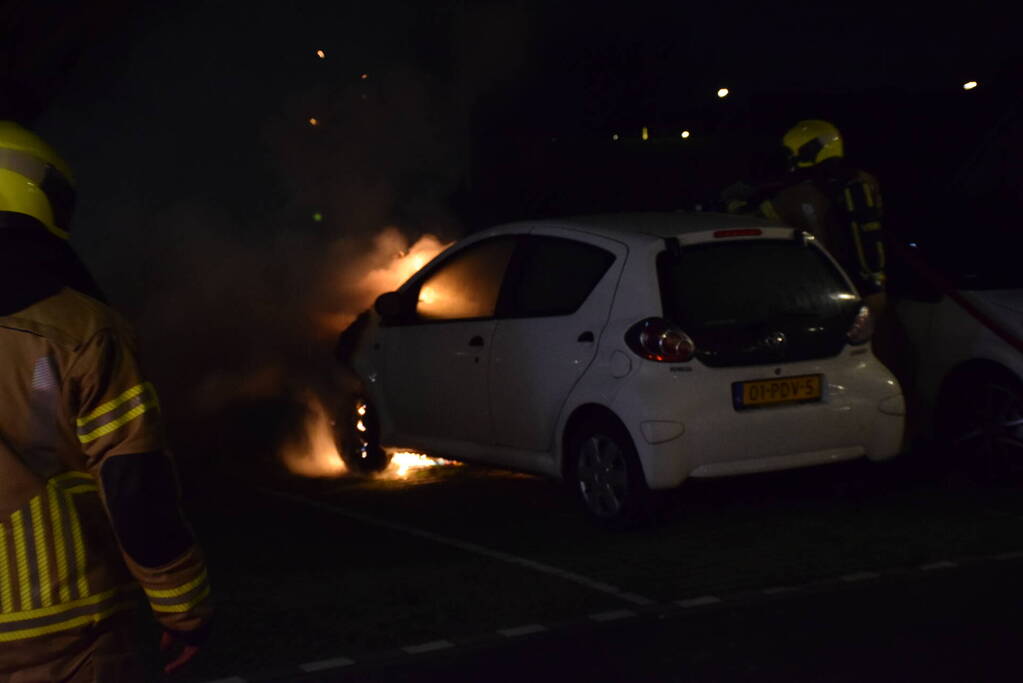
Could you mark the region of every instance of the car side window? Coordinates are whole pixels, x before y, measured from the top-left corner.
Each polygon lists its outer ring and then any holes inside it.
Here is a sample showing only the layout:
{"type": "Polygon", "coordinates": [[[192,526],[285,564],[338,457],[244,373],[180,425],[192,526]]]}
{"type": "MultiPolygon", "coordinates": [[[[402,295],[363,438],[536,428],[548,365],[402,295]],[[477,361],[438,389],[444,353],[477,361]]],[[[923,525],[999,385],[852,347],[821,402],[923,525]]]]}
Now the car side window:
{"type": "Polygon", "coordinates": [[[490,239],[468,247],[448,259],[424,279],[420,285],[416,307],[416,318],[427,321],[474,319],[494,317],[503,279],[517,241],[515,235],[490,239]]]}
{"type": "Polygon", "coordinates": [[[614,254],[598,247],[569,239],[541,236],[532,236],[528,239],[521,259],[517,259],[513,281],[503,307],[503,317],[534,317],[568,315],[579,309],[615,260],[614,254]]]}

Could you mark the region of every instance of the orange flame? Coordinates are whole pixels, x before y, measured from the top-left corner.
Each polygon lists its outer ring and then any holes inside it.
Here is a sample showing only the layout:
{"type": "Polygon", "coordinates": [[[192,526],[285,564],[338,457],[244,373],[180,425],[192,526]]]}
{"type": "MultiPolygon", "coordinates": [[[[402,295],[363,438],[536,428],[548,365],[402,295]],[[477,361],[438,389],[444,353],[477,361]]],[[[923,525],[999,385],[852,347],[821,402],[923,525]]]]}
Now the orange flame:
{"type": "Polygon", "coordinates": [[[335,477],[344,474],[347,470],[334,441],[331,422],[320,401],[311,395],[307,400],[309,412],[306,425],[305,438],[289,445],[284,449],[282,455],[285,466],[293,473],[309,477],[335,477]]]}

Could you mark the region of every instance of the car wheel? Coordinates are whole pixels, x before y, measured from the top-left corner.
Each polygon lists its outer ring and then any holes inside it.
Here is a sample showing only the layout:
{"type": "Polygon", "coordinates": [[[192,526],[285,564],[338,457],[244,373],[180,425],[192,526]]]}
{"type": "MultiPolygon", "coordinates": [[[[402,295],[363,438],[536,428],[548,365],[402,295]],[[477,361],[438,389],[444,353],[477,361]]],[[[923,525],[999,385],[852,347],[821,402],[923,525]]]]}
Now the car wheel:
{"type": "Polygon", "coordinates": [[[950,378],[943,387],[940,395],[937,419],[939,439],[953,459],[952,465],[961,465],[974,472],[989,477],[1023,473],[1023,385],[1008,372],[985,368],[960,373],[950,378]]]}
{"type": "Polygon", "coordinates": [[[342,418],[336,421],[335,430],[335,439],[343,460],[349,471],[358,474],[371,474],[384,470],[390,462],[390,456],[380,445],[380,433],[378,416],[370,401],[365,396],[358,396],[342,409],[342,418]]]}
{"type": "Polygon", "coordinates": [[[590,519],[600,525],[609,528],[626,528],[650,519],[651,497],[633,442],[625,429],[619,425],[593,421],[580,426],[569,439],[567,454],[569,458],[568,481],[574,495],[590,519]]]}

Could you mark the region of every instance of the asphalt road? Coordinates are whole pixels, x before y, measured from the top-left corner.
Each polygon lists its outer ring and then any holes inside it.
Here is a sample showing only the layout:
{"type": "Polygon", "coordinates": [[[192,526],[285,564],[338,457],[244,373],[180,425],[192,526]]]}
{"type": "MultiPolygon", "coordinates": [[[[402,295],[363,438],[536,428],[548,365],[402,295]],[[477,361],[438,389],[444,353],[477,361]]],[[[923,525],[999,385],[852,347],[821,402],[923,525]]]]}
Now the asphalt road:
{"type": "Polygon", "coordinates": [[[865,462],[715,481],[689,481],[672,497],[660,524],[631,532],[611,533],[589,526],[556,485],[539,478],[468,466],[434,468],[401,480],[302,480],[271,469],[256,477],[186,476],[187,507],[209,559],[219,613],[214,634],[204,654],[177,680],[187,683],[216,680],[463,680],[573,677],[601,680],[903,680],[925,670],[935,680],[1006,680],[984,662],[1009,663],[1021,594],[1015,579],[1023,562],[1023,502],[1012,482],[980,483],[941,469],[920,454],[880,466],[865,462]]]}

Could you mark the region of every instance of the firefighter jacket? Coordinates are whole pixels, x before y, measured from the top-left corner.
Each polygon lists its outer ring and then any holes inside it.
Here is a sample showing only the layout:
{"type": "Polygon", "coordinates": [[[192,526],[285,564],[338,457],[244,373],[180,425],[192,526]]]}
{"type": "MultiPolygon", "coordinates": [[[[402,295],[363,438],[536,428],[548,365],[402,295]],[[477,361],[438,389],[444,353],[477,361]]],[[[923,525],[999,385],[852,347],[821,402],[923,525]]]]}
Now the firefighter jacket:
{"type": "MultiPolygon", "coordinates": [[[[153,388],[141,375],[134,356],[131,332],[119,316],[98,300],[64,285],[52,293],[60,279],[35,282],[38,299],[25,307],[0,293],[0,478],[0,676],[81,652],[121,613],[136,605],[140,585],[160,625],[186,639],[204,629],[210,616],[209,585],[204,560],[180,514],[176,474],[163,442],[159,405],[153,388]]],[[[8,270],[0,275],[0,284],[23,297],[28,285],[12,288],[8,270]]]]}
{"type": "Polygon", "coordinates": [[[885,283],[885,250],[881,228],[882,208],[879,184],[871,174],[844,166],[838,158],[794,177],[792,182],[759,205],[759,213],[805,231],[817,237],[851,277],[864,296],[883,291],[885,283]]]}

